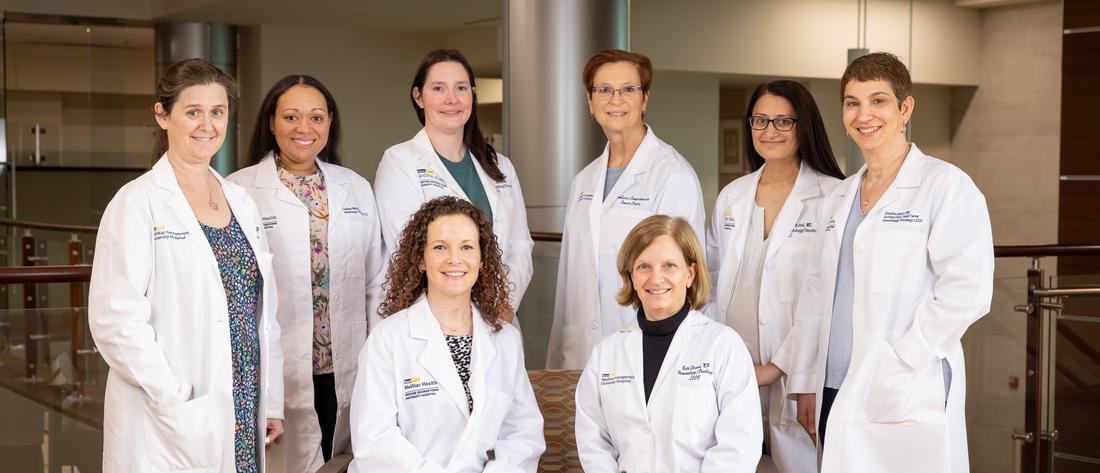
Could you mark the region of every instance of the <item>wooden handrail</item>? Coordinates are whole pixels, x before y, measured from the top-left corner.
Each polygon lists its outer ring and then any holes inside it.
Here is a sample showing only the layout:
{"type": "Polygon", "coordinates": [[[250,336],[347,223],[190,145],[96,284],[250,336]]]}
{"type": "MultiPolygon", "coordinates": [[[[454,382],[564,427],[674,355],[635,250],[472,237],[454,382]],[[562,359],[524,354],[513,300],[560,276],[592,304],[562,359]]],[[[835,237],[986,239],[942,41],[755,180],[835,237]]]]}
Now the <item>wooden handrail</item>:
{"type": "Polygon", "coordinates": [[[7,219],[0,219],[0,226],[9,226],[22,228],[59,231],[81,233],[95,233],[99,230],[97,226],[62,224],[17,220],[7,219]]]}
{"type": "Polygon", "coordinates": [[[1053,245],[1025,245],[995,246],[994,251],[995,257],[1040,257],[1063,256],[1100,256],[1100,244],[1092,245],[1065,245],[1055,244],[1053,245]]]}
{"type": "Polygon", "coordinates": [[[85,282],[90,280],[92,265],[76,265],[74,266],[30,266],[0,267],[0,284],[27,284],[50,283],[85,282]]]}

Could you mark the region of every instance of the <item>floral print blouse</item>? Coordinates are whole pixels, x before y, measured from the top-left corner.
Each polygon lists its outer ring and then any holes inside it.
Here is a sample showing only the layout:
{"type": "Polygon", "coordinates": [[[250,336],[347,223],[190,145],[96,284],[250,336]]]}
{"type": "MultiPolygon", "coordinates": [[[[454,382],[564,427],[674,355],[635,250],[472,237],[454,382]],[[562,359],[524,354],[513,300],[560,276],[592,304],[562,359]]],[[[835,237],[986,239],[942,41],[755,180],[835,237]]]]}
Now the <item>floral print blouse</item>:
{"type": "Polygon", "coordinates": [[[312,348],[313,375],[329,374],[334,372],[332,357],[332,342],[329,309],[329,285],[330,271],[328,245],[328,229],[329,207],[324,177],[320,170],[308,176],[296,176],[279,165],[278,170],[279,179],[309,210],[311,277],[314,329],[312,348]]]}

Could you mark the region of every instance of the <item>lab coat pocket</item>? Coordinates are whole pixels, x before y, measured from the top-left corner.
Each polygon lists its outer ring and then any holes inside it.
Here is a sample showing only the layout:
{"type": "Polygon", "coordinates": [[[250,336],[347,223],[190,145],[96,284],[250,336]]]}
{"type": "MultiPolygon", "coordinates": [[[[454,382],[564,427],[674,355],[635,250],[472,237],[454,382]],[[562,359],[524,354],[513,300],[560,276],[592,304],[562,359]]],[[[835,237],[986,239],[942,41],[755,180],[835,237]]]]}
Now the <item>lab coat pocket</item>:
{"type": "Polygon", "coordinates": [[[878,363],[872,375],[868,399],[863,408],[863,417],[866,422],[879,423],[933,424],[945,422],[945,401],[940,363],[936,363],[918,371],[912,368],[897,356],[893,348],[884,341],[878,341],[878,363]]]}
{"type": "MultiPolygon", "coordinates": [[[[513,396],[507,393],[489,390],[487,394],[482,414],[483,418],[480,422],[481,429],[479,436],[486,445],[487,450],[494,449],[500,432],[501,427],[509,412],[513,400],[513,396]]],[[[480,409],[476,404],[474,410],[480,409]]]]}
{"type": "Polygon", "coordinates": [[[211,393],[185,402],[166,407],[157,407],[146,401],[144,429],[145,449],[149,462],[159,469],[170,470],[179,470],[209,467],[215,465],[219,461],[222,449],[220,443],[225,433],[218,430],[222,426],[214,417],[215,403],[211,393]]]}
{"type": "Polygon", "coordinates": [[[871,288],[873,292],[888,292],[908,294],[919,293],[922,289],[921,282],[928,271],[927,244],[927,234],[920,228],[910,229],[881,229],[877,232],[871,264],[871,288]]]}
{"type": "Polygon", "coordinates": [[[675,405],[666,407],[674,411],[674,419],[672,428],[675,439],[689,448],[698,448],[705,451],[705,445],[711,445],[710,441],[715,435],[715,429],[717,418],[719,414],[716,393],[712,387],[678,387],[675,396],[675,405]]]}

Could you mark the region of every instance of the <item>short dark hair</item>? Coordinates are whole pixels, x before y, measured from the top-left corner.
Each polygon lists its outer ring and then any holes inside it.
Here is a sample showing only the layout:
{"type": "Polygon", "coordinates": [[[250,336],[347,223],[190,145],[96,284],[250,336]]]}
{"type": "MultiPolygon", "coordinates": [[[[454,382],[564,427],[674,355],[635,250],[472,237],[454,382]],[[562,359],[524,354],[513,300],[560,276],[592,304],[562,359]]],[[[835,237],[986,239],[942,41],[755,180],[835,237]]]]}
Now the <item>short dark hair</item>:
{"type": "Polygon", "coordinates": [[[425,115],[423,110],[417,103],[412,90],[418,90],[422,95],[427,74],[433,65],[443,62],[456,62],[463,66],[467,73],[472,91],[473,98],[470,117],[464,125],[463,144],[471,153],[492,180],[500,182],[505,179],[503,172],[499,169],[497,153],[486,140],[480,129],[477,117],[477,99],[475,77],[469,62],[458,49],[439,49],[430,52],[423,58],[417,69],[409,92],[412,105],[421,125],[425,125],[425,115]]]}
{"type": "Polygon", "coordinates": [[[912,94],[912,80],[908,69],[897,56],[887,52],[876,52],[859,57],[848,65],[841,79],[840,88],[840,94],[842,101],[846,85],[852,81],[866,82],[876,80],[884,80],[889,83],[897,99],[900,108],[902,102],[912,94]]]}
{"type": "Polygon", "coordinates": [[[650,59],[642,54],[616,49],[602,49],[595,54],[587,61],[582,73],[582,81],[586,90],[586,94],[590,95],[595,74],[599,68],[607,64],[618,62],[625,62],[633,64],[637,68],[643,92],[648,93],[652,84],[653,69],[650,59]]]}
{"type": "MultiPolygon", "coordinates": [[[[194,58],[180,61],[174,64],[167,69],[159,80],[156,90],[156,103],[160,104],[166,114],[170,114],[174,105],[183,91],[189,87],[214,84],[220,85],[225,89],[229,103],[229,113],[236,109],[238,94],[238,88],[236,80],[230,75],[204,59],[194,58]]],[[[168,149],[167,130],[157,127],[152,158],[154,162],[162,156],[168,149]]]]}
{"type": "MultiPolygon", "coordinates": [[[[753,93],[748,101],[745,118],[751,117],[753,109],[758,100],[765,95],[771,95],[783,98],[789,102],[794,110],[796,121],[795,131],[798,143],[798,157],[801,162],[819,173],[841,179],[845,177],[841,171],[833,154],[820,112],[810,92],[800,83],[788,80],[780,80],[760,84],[753,93]]],[[[764,159],[757,151],[751,139],[746,139],[744,145],[748,163],[752,172],[764,166],[764,159]]]]}
{"type": "Polygon", "coordinates": [[[331,116],[328,140],[325,146],[317,155],[320,160],[337,165],[341,165],[339,154],[341,138],[340,117],[335,99],[328,89],[317,79],[308,75],[287,75],[278,81],[267,93],[260,107],[249,147],[249,163],[254,165],[263,160],[269,152],[279,152],[278,144],[270,126],[271,119],[275,116],[277,103],[280,98],[291,88],[299,85],[314,88],[324,96],[327,108],[331,116]]]}

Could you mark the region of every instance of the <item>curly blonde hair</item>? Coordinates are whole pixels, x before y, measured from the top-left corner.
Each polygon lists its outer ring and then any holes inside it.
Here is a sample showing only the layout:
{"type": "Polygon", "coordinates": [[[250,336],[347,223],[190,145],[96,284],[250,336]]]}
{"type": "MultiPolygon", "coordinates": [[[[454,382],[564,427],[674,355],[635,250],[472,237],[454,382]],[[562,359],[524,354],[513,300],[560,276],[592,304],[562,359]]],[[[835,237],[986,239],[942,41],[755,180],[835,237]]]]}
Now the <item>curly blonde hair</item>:
{"type": "Polygon", "coordinates": [[[380,317],[385,318],[413,305],[427,289],[427,276],[421,268],[427,237],[427,230],[430,223],[443,216],[462,215],[470,218],[477,226],[482,265],[477,280],[472,289],[471,299],[480,312],[484,321],[498,331],[503,327],[504,317],[513,311],[509,299],[508,267],[502,262],[502,254],[490,224],[479,209],[468,201],[452,196],[444,196],[426,202],[412,216],[403,230],[398,247],[391,258],[384,285],[385,298],[378,310],[380,317]]]}

